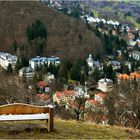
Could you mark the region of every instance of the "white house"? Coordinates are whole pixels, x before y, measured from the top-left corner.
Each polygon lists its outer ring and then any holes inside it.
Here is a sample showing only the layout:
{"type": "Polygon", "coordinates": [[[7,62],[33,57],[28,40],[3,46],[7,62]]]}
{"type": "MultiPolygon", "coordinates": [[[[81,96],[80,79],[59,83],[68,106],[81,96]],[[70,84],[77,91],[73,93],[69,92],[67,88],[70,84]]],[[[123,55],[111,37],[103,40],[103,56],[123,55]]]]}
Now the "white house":
{"type": "Polygon", "coordinates": [[[48,73],[46,74],[44,79],[46,80],[44,81],[50,81],[55,79],[55,75],[50,73],[48,73]]]}
{"type": "Polygon", "coordinates": [[[132,65],[132,63],[127,61],[126,60],[125,65],[128,66],[129,70],[130,71],[131,71],[132,65]]]}
{"type": "Polygon", "coordinates": [[[85,86],[84,86],[78,85],[80,86],[76,86],[74,89],[76,92],[76,96],[80,97],[89,98],[90,97],[87,91],[89,89],[85,86]]]}
{"type": "Polygon", "coordinates": [[[36,69],[37,66],[42,66],[40,65],[48,64],[49,65],[51,63],[55,65],[61,64],[60,63],[60,58],[56,57],[53,56],[49,58],[44,57],[40,57],[38,56],[34,58],[33,58],[30,60],[29,61],[30,66],[34,69],[36,69]]]}
{"type": "Polygon", "coordinates": [[[104,79],[100,79],[98,82],[97,90],[98,89],[102,90],[100,91],[106,92],[111,91],[113,88],[113,81],[112,80],[107,78],[103,78],[104,79]]]}
{"type": "Polygon", "coordinates": [[[115,70],[122,68],[121,67],[121,63],[118,61],[109,61],[109,64],[111,64],[114,71],[115,70]]]}
{"type": "Polygon", "coordinates": [[[11,64],[13,69],[14,69],[17,61],[17,57],[14,55],[12,55],[8,53],[4,52],[0,52],[0,63],[1,67],[2,67],[7,70],[8,65],[11,64]]]}
{"type": "Polygon", "coordinates": [[[87,59],[87,63],[90,69],[91,68],[93,71],[96,67],[97,68],[100,70],[102,70],[103,67],[102,66],[99,62],[97,59],[97,61],[93,60],[91,53],[87,59]]]}
{"type": "Polygon", "coordinates": [[[35,74],[34,70],[32,69],[34,68],[28,67],[23,67],[23,68],[19,70],[19,75],[21,78],[24,74],[26,78],[33,78],[35,74]]]}
{"type": "Polygon", "coordinates": [[[129,53],[129,57],[135,58],[134,59],[139,61],[140,59],[140,52],[136,51],[131,52],[129,53]]]}

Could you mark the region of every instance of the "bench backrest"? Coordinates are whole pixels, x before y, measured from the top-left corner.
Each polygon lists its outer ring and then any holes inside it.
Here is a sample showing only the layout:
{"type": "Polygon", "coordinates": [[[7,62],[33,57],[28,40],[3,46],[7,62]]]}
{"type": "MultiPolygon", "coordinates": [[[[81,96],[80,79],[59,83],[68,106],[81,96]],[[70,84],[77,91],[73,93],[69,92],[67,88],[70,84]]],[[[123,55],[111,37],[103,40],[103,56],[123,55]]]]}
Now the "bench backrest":
{"type": "Polygon", "coordinates": [[[44,113],[48,113],[50,112],[50,108],[48,107],[38,106],[26,104],[20,103],[12,103],[14,104],[9,104],[0,106],[0,115],[7,114],[5,115],[12,114],[31,114],[44,113]]]}

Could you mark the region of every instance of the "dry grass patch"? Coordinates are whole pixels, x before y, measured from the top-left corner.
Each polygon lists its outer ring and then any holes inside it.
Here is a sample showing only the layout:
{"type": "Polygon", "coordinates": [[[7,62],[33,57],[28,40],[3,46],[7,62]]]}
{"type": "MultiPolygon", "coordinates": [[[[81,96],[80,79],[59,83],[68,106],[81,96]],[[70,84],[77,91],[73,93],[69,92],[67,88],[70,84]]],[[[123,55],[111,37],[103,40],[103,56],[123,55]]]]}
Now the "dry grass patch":
{"type": "Polygon", "coordinates": [[[46,128],[45,127],[45,123],[44,121],[40,121],[20,122],[11,122],[1,123],[0,128],[0,138],[4,138],[9,139],[7,138],[17,139],[22,138],[27,139],[25,138],[36,139],[81,139],[106,139],[136,139],[140,138],[140,136],[139,131],[136,131],[132,129],[119,127],[115,126],[111,126],[97,125],[83,122],[69,121],[62,120],[58,119],[55,119],[55,131],[51,133],[48,133],[46,128]]]}

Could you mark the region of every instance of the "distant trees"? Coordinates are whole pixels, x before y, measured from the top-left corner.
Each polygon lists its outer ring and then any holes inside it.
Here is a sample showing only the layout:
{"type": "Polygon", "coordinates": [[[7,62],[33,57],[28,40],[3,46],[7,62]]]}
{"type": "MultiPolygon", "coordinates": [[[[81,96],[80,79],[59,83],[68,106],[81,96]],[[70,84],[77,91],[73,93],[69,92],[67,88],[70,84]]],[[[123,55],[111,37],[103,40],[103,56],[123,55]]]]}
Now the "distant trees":
{"type": "Polygon", "coordinates": [[[84,83],[85,81],[85,79],[88,73],[88,67],[86,63],[86,62],[83,61],[79,59],[76,61],[75,61],[71,69],[70,70],[70,77],[72,80],[81,81],[81,83],[84,83]]]}
{"type": "Polygon", "coordinates": [[[139,16],[136,20],[136,22],[140,24],[140,19],[139,16]]]}
{"type": "Polygon", "coordinates": [[[98,68],[95,68],[92,74],[92,76],[95,80],[97,83],[100,78],[101,74],[98,68]]]}
{"type": "Polygon", "coordinates": [[[60,70],[59,68],[58,74],[59,78],[64,78],[67,82],[68,78],[68,74],[71,67],[70,64],[71,63],[67,60],[63,60],[61,63],[60,70]]]}
{"type": "Polygon", "coordinates": [[[43,38],[47,39],[47,32],[46,28],[40,20],[37,20],[33,22],[32,25],[27,28],[27,35],[28,41],[35,40],[33,39],[39,38],[43,38]]]}
{"type": "Polygon", "coordinates": [[[106,66],[108,65],[104,65],[103,68],[104,73],[106,77],[111,79],[114,80],[115,80],[115,71],[114,73],[112,65],[106,66]]]}
{"type": "Polygon", "coordinates": [[[29,42],[29,43],[33,45],[34,43],[36,55],[41,55],[43,54],[43,50],[46,46],[47,34],[47,30],[43,23],[39,20],[37,20],[33,22],[32,25],[27,28],[27,38],[29,42]]]}
{"type": "Polygon", "coordinates": [[[121,73],[127,74],[131,74],[130,73],[128,66],[123,63],[121,65],[121,73]]]}
{"type": "Polygon", "coordinates": [[[25,57],[21,57],[23,58],[18,58],[15,66],[15,70],[18,74],[19,70],[23,67],[25,67],[29,66],[29,60],[25,57]]]}

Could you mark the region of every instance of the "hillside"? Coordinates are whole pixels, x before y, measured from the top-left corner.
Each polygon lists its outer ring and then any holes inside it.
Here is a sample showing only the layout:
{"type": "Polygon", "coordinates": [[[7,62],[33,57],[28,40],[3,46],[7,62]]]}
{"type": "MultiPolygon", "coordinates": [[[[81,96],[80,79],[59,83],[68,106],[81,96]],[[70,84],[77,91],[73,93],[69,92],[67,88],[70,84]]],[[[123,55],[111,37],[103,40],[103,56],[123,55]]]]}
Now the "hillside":
{"type": "Polygon", "coordinates": [[[8,2],[0,2],[0,51],[5,51],[12,52],[12,49],[10,47],[14,41],[15,40],[20,44],[22,44],[27,47],[28,52],[28,56],[34,56],[31,46],[27,43],[26,32],[27,27],[32,24],[32,22],[36,20],[36,19],[40,19],[46,27],[48,31],[48,38],[46,48],[44,52],[45,57],[46,56],[55,55],[61,57],[67,57],[71,59],[75,59],[77,57],[82,56],[82,57],[86,56],[91,52],[96,55],[98,53],[102,53],[103,49],[103,47],[101,44],[100,40],[96,37],[94,33],[88,30],[87,26],[83,23],[71,17],[66,16],[50,8],[45,5],[44,5],[39,2],[14,2],[10,1],[8,2]]]}
{"type": "Polygon", "coordinates": [[[140,6],[138,1],[122,0],[124,1],[120,0],[114,0],[116,1],[107,0],[109,1],[105,0],[107,1],[96,1],[92,2],[89,4],[92,8],[92,11],[96,17],[104,18],[107,19],[116,20],[123,24],[127,24],[132,28],[134,27],[139,28],[140,26],[140,25],[137,21],[140,17],[140,6]]]}
{"type": "Polygon", "coordinates": [[[74,121],[67,121],[56,119],[55,122],[55,132],[49,133],[45,132],[47,131],[44,127],[44,121],[21,122],[11,123],[6,123],[6,125],[3,123],[1,123],[0,128],[0,138],[4,139],[2,138],[9,139],[7,138],[13,139],[17,138],[18,139],[24,138],[24,139],[28,138],[33,139],[75,139],[89,139],[87,138],[94,139],[136,139],[140,138],[140,135],[138,131],[131,129],[127,128],[123,128],[115,126],[110,126],[98,125],[87,123],[78,122],[74,121]],[[42,123],[41,124],[41,125],[38,124],[42,123]]]}

